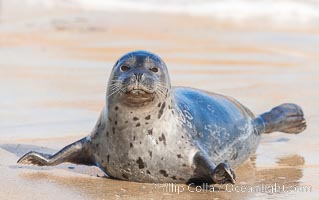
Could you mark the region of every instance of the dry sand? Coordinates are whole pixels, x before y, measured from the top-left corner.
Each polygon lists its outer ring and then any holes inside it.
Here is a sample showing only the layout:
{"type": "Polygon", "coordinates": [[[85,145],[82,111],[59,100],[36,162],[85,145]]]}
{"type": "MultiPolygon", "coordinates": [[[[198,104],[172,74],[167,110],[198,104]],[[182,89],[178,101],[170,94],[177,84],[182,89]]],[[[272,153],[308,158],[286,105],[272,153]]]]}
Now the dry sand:
{"type": "Polygon", "coordinates": [[[147,14],[123,12],[94,12],[74,10],[37,11],[12,17],[7,10],[0,23],[0,89],[1,93],[0,126],[0,199],[185,199],[319,199],[319,114],[319,97],[318,93],[319,79],[319,61],[318,57],[319,43],[318,30],[311,27],[264,27],[261,23],[243,25],[217,21],[209,18],[203,18],[180,15],[147,14]],[[187,191],[187,186],[179,185],[186,190],[179,194],[173,191],[152,191],[152,185],[113,180],[103,177],[103,173],[96,168],[66,164],[54,167],[32,167],[16,165],[16,161],[22,155],[31,150],[54,152],[66,145],[88,134],[96,121],[104,103],[107,80],[113,64],[117,58],[126,52],[134,49],[144,49],[159,53],[167,63],[173,84],[193,87],[225,94],[234,97],[252,110],[256,114],[264,112],[281,103],[293,102],[303,106],[308,124],[308,129],[300,135],[291,135],[275,133],[264,136],[255,156],[236,171],[238,179],[236,186],[251,185],[274,184],[289,186],[311,186],[312,192],[229,192],[228,190],[211,192],[206,191],[194,192],[187,191]]]}

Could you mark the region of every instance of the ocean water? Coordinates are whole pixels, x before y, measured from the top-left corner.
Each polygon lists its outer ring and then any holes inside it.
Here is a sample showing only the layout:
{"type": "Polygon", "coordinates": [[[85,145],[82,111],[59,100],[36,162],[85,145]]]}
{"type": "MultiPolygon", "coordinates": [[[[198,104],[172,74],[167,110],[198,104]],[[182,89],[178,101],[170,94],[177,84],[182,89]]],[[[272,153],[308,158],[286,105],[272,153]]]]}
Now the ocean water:
{"type": "Polygon", "coordinates": [[[78,8],[90,10],[134,11],[147,12],[174,13],[201,16],[209,16],[216,19],[236,21],[251,20],[258,20],[261,22],[269,21],[275,23],[285,24],[287,23],[293,25],[307,23],[315,24],[319,22],[319,0],[235,0],[153,0],[27,0],[23,1],[13,0],[16,4],[22,4],[24,1],[27,5],[38,6],[42,6],[46,8],[67,7],[78,8]]]}

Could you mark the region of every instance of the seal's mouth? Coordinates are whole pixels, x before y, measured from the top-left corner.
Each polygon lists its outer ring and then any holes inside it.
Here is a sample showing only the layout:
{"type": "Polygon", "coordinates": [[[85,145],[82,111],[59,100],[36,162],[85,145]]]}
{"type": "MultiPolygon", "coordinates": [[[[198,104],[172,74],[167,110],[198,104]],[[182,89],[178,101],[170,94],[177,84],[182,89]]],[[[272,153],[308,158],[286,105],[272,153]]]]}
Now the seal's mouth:
{"type": "Polygon", "coordinates": [[[124,93],[125,97],[125,102],[129,104],[144,104],[153,101],[155,96],[154,93],[155,92],[151,92],[141,89],[131,89],[133,90],[127,91],[124,93]]]}
{"type": "Polygon", "coordinates": [[[147,94],[151,94],[151,92],[148,92],[142,89],[133,89],[133,90],[126,92],[128,94],[138,96],[147,94]]]}

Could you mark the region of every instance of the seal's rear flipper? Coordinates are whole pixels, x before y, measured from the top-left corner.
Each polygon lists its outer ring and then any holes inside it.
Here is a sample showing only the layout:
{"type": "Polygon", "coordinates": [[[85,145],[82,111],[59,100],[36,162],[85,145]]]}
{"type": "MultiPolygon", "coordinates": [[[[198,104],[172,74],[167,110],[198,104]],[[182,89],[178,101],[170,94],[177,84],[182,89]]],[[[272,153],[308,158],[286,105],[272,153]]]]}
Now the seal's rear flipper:
{"type": "Polygon", "coordinates": [[[306,121],[305,121],[302,109],[298,105],[289,103],[285,104],[283,104],[278,106],[274,108],[270,111],[263,114],[256,118],[254,122],[256,126],[260,133],[269,133],[277,131],[288,133],[298,134],[299,133],[306,129],[306,121]]]}
{"type": "Polygon", "coordinates": [[[189,179],[187,183],[189,184],[191,183],[195,185],[199,185],[203,183],[208,183],[225,184],[229,183],[234,184],[235,182],[235,175],[233,171],[227,161],[216,166],[211,162],[206,154],[199,152],[197,152],[194,156],[193,161],[194,166],[195,164],[195,168],[193,176],[189,179]]]}
{"type": "Polygon", "coordinates": [[[46,166],[50,166],[57,165],[64,162],[68,162],[78,164],[91,165],[95,165],[95,163],[92,159],[92,156],[90,156],[87,146],[89,141],[85,138],[82,139],[69,145],[65,147],[54,155],[50,155],[36,152],[32,151],[26,154],[20,158],[16,163],[30,165],[46,166]]]}

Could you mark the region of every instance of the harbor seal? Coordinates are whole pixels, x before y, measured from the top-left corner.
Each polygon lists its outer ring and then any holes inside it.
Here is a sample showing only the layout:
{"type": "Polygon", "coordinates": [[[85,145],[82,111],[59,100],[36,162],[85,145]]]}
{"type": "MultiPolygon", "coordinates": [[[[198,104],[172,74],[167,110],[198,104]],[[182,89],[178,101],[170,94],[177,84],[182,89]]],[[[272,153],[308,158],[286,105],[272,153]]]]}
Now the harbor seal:
{"type": "Polygon", "coordinates": [[[153,53],[145,51],[135,51],[124,55],[115,63],[110,76],[107,88],[106,103],[94,128],[90,135],[65,147],[54,155],[32,152],[28,153],[19,159],[17,163],[44,166],[51,166],[66,162],[97,166],[110,177],[117,179],[140,182],[165,183],[192,183],[196,184],[209,183],[216,183],[220,184],[235,183],[235,174],[233,170],[250,157],[255,151],[258,145],[262,134],[278,131],[289,133],[300,133],[307,127],[302,110],[297,104],[283,104],[274,108],[270,111],[255,117],[252,112],[233,98],[218,94],[185,87],[171,87],[170,78],[165,64],[161,58],[153,53]]]}

